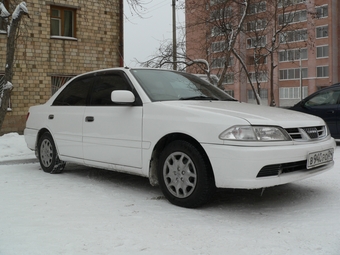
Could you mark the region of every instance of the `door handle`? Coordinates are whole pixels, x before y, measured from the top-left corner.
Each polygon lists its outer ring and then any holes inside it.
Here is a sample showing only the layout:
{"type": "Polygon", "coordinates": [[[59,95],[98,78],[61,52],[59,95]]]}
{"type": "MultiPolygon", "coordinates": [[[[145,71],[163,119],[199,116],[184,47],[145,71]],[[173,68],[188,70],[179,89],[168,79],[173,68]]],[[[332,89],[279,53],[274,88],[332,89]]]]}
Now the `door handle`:
{"type": "Polygon", "coordinates": [[[94,121],[94,117],[92,116],[87,116],[85,119],[86,122],[93,122],[94,121]]]}
{"type": "Polygon", "coordinates": [[[54,120],[54,115],[52,114],[51,113],[48,117],[48,119],[52,120],[53,118],[54,120]]]}
{"type": "Polygon", "coordinates": [[[327,111],[327,113],[334,114],[336,112],[334,110],[331,110],[327,111]]]}

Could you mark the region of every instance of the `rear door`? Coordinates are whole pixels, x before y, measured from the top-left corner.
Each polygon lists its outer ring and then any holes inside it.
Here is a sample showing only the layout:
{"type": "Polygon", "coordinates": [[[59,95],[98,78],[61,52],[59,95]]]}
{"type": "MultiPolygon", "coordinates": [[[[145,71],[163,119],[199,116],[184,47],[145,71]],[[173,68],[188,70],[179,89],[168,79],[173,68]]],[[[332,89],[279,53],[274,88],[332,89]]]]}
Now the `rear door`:
{"type": "Polygon", "coordinates": [[[50,108],[50,111],[48,117],[48,127],[51,131],[59,151],[59,155],[73,158],[77,160],[82,160],[83,157],[82,140],[83,118],[84,114],[87,97],[90,89],[94,81],[94,77],[83,76],[71,82],[57,97],[50,108]]]}
{"type": "Polygon", "coordinates": [[[136,103],[132,105],[128,105],[116,104],[111,101],[111,92],[115,90],[134,90],[123,71],[112,71],[105,73],[99,73],[91,90],[89,104],[85,109],[83,121],[83,143],[84,161],[93,165],[97,162],[101,164],[112,164],[119,166],[136,168],[135,172],[139,172],[142,165],[141,155],[142,151],[142,107],[141,103],[136,103]]]}

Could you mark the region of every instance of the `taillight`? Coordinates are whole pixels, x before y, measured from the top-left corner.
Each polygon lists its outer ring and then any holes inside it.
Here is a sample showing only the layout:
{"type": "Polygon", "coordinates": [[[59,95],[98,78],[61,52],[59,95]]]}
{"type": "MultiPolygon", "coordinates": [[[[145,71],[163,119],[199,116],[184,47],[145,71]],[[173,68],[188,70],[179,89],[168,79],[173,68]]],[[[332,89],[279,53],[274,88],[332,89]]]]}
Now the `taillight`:
{"type": "Polygon", "coordinates": [[[30,113],[31,112],[28,112],[26,118],[26,122],[28,120],[30,113]]]}

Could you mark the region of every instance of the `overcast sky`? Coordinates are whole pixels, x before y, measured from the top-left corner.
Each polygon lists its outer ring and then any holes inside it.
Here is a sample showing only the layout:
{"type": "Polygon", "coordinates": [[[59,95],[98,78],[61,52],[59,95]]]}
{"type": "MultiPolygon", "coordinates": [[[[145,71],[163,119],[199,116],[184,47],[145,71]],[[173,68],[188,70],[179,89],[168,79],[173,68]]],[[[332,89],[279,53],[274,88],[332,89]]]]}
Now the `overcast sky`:
{"type": "MultiPolygon", "coordinates": [[[[124,7],[125,20],[124,25],[124,49],[125,65],[132,67],[138,66],[135,60],[143,61],[147,60],[156,53],[158,48],[162,41],[172,38],[172,0],[152,0],[143,2],[150,2],[145,5],[145,11],[142,12],[143,18],[137,17],[139,16],[131,12],[125,0],[124,7]]],[[[177,25],[184,24],[184,10],[177,10],[176,15],[177,25]]]]}

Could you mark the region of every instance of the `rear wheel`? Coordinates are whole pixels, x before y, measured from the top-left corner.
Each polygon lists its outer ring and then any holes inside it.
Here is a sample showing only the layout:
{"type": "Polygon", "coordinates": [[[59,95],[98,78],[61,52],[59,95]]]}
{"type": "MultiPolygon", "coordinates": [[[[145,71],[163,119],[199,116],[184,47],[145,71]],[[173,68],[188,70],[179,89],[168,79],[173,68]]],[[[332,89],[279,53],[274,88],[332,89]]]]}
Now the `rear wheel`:
{"type": "Polygon", "coordinates": [[[38,145],[38,153],[40,164],[44,172],[53,173],[58,173],[62,172],[66,164],[66,163],[60,160],[58,156],[54,141],[50,133],[47,132],[43,134],[39,140],[38,145]]]}
{"type": "Polygon", "coordinates": [[[161,188],[164,195],[170,202],[176,205],[189,208],[192,208],[200,206],[208,202],[215,188],[214,180],[210,165],[205,156],[194,146],[188,142],[184,141],[173,141],[165,148],[161,154],[158,169],[158,177],[161,188]]]}

